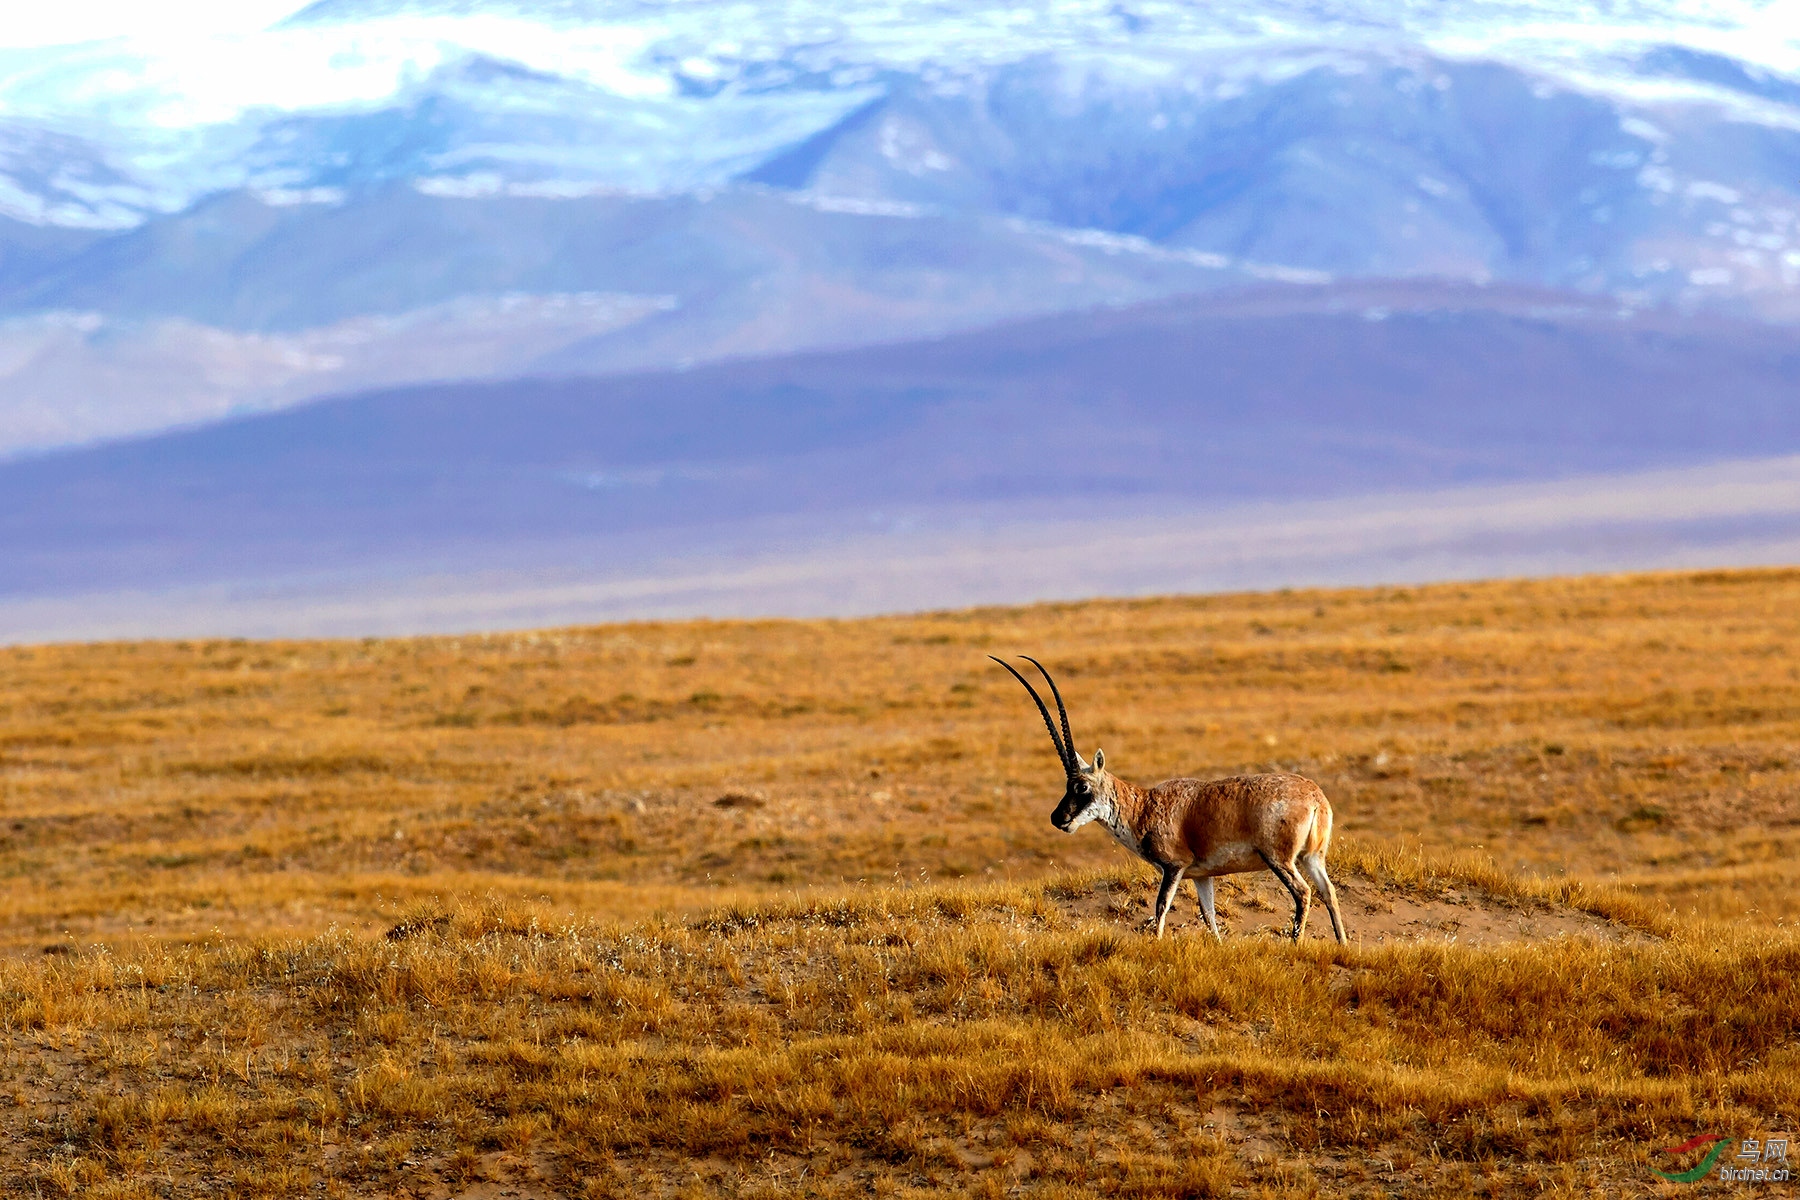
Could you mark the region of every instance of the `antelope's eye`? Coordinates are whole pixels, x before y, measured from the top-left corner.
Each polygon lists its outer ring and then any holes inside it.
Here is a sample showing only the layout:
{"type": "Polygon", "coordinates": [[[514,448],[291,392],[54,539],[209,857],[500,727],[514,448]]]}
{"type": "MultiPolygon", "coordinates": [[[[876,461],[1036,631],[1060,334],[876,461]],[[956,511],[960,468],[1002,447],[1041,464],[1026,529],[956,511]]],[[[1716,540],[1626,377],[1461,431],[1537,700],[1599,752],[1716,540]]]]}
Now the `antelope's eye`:
{"type": "Polygon", "coordinates": [[[1090,787],[1087,783],[1083,782],[1077,784],[1076,788],[1077,792],[1084,795],[1090,793],[1090,787]]]}

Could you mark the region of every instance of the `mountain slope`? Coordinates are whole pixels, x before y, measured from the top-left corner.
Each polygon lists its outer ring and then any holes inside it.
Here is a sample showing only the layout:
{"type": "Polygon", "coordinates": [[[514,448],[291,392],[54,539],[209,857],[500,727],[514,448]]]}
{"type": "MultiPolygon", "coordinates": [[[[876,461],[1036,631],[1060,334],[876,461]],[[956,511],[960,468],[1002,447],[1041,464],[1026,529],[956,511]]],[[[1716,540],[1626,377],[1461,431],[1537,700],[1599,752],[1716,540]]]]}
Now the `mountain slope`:
{"type": "Polygon", "coordinates": [[[0,453],[146,431],[386,384],[667,367],[694,360],[899,340],[1090,304],[1096,295],[1125,302],[1246,282],[1258,268],[1065,236],[1061,231],[980,217],[851,211],[746,187],[702,197],[441,196],[399,185],[340,204],[271,202],[235,192],[92,245],[1,293],[0,453]]]}

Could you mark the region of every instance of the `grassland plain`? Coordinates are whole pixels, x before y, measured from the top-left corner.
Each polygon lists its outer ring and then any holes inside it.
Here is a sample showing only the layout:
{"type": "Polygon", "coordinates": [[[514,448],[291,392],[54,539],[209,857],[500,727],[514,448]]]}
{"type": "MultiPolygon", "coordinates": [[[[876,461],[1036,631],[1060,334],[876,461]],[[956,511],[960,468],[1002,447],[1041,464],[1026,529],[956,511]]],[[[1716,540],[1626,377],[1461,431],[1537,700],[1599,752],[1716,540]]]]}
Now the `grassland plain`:
{"type": "Polygon", "coordinates": [[[647,624],[472,637],[339,642],[172,642],[0,649],[0,1026],[0,1186],[21,1195],[767,1195],[1658,1194],[1659,1148],[1706,1130],[1747,1138],[1800,1126],[1800,865],[1800,572],[1753,571],[1102,602],[850,621],[647,624]],[[1138,935],[1150,882],[1103,833],[1050,828],[1060,772],[1028,700],[986,653],[1032,652],[1058,670],[1080,745],[1133,779],[1284,768],[1319,779],[1340,815],[1333,856],[1360,943],[1286,945],[1260,933],[1280,916],[1266,884],[1226,890],[1227,945],[1200,938],[1190,899],[1164,942],[1138,935]]]}

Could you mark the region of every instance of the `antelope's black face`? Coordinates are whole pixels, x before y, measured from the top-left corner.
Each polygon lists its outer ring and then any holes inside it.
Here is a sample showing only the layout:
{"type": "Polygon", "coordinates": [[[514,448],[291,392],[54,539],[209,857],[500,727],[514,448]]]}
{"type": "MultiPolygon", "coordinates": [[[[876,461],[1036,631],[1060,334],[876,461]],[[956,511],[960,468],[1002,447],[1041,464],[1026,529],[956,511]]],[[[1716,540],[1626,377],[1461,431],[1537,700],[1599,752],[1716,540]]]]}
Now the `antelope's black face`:
{"type": "Polygon", "coordinates": [[[1077,759],[1077,771],[1069,776],[1064,796],[1050,818],[1054,826],[1064,832],[1071,833],[1090,821],[1107,816],[1111,808],[1111,801],[1106,792],[1102,772],[1105,752],[1097,750],[1094,763],[1091,767],[1077,759]]]}
{"type": "Polygon", "coordinates": [[[1080,776],[1069,779],[1064,795],[1051,816],[1053,826],[1066,833],[1071,833],[1098,815],[1095,811],[1098,796],[1089,780],[1080,776]]]}

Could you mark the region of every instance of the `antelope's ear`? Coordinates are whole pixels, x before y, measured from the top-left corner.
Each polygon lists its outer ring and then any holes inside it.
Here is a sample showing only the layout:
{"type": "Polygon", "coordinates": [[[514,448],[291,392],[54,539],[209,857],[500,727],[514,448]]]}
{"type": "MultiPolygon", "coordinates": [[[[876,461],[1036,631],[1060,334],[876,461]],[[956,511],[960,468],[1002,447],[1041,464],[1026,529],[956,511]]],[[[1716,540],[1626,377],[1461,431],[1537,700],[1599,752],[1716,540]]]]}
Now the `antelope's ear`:
{"type": "Polygon", "coordinates": [[[1101,749],[1097,749],[1093,761],[1093,766],[1096,771],[1104,769],[1105,761],[1104,751],[1101,749]]]}

